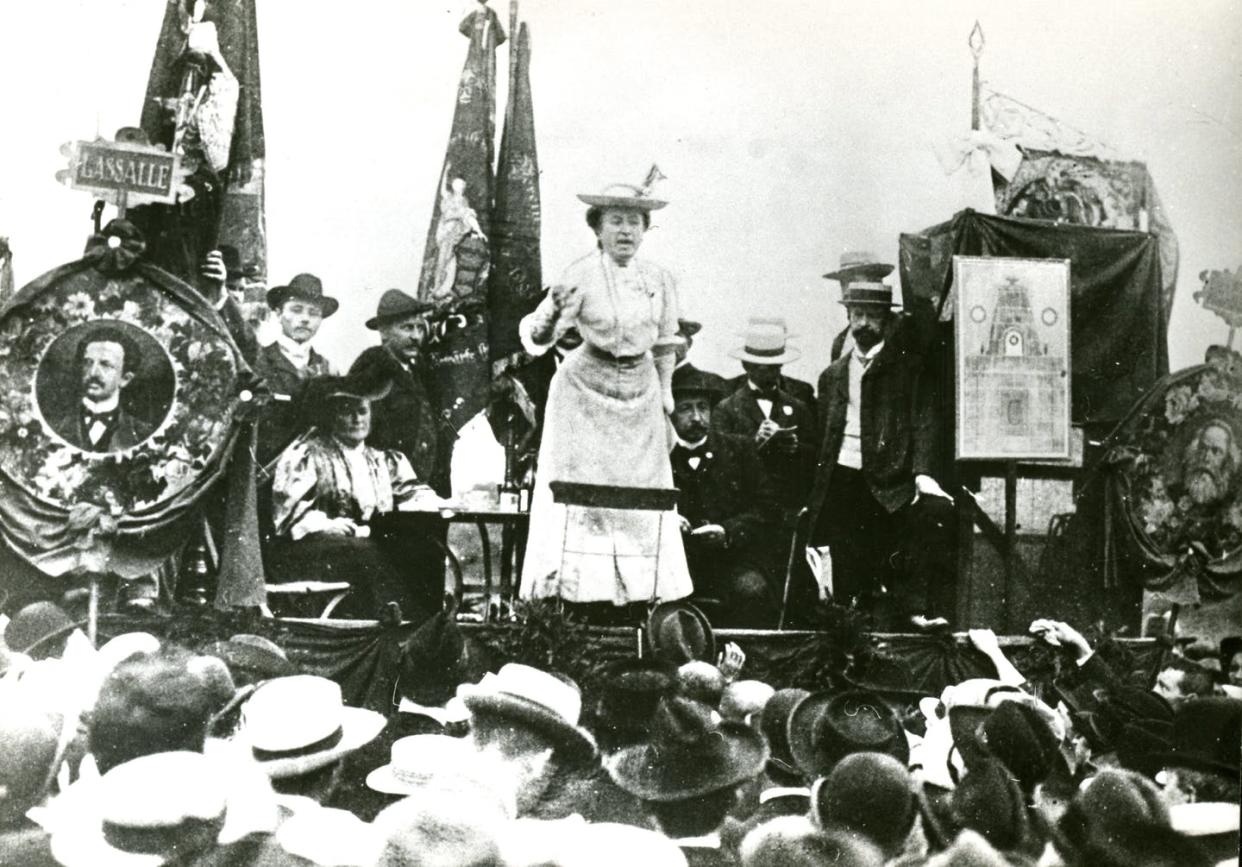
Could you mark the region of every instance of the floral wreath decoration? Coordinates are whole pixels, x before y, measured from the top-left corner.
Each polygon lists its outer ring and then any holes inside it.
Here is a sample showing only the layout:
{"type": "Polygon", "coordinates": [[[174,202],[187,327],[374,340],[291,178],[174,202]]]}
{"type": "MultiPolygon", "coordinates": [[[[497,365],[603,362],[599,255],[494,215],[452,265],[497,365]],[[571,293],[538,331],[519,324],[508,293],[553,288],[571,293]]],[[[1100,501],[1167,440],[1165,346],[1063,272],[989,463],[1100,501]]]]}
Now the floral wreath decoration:
{"type": "Polygon", "coordinates": [[[47,524],[62,523],[79,548],[90,546],[96,536],[131,532],[145,534],[180,517],[222,473],[238,437],[238,424],[252,413],[255,380],[219,314],[195,289],[169,273],[142,261],[145,244],[136,227],[117,219],[88,241],[84,257],[38,277],[0,307],[0,484],[17,506],[0,511],[0,528],[20,554],[64,542],[45,538],[47,524]],[[35,385],[41,365],[57,339],[74,328],[96,322],[140,331],[160,346],[173,372],[173,397],[162,420],[140,443],[110,452],[87,451],[72,445],[48,426],[35,385]],[[20,520],[23,509],[42,520],[42,529],[32,529],[20,520]]]}
{"type": "Polygon", "coordinates": [[[1208,350],[1206,363],[1171,374],[1151,389],[1112,434],[1104,461],[1111,473],[1109,494],[1121,528],[1145,565],[1144,584],[1150,590],[1179,592],[1193,600],[1224,598],[1242,589],[1236,579],[1242,576],[1242,386],[1242,355],[1218,346],[1208,350]],[[1196,495],[1185,465],[1204,431],[1212,427],[1220,429],[1223,448],[1219,461],[1225,472],[1216,477],[1220,485],[1209,495],[1196,495]]]}

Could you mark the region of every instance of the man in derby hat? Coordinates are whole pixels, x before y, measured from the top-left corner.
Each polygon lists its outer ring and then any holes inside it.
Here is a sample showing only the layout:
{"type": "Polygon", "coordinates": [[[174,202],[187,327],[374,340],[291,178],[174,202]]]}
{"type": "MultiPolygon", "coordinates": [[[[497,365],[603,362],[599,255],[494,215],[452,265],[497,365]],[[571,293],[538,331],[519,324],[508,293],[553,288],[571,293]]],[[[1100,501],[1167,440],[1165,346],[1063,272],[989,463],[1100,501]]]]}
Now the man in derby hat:
{"type": "Polygon", "coordinates": [[[719,722],[708,706],[676,695],[662,701],[654,716],[650,741],[617,753],[607,761],[608,773],[620,787],[640,799],[661,830],[681,846],[690,866],[734,863],[720,842],[720,830],[738,798],[739,790],[760,775],[769,754],[762,737],[750,727],[735,722],[719,722]]]}
{"type": "Polygon", "coordinates": [[[267,464],[298,434],[295,404],[308,380],[335,373],[327,359],[313,348],[312,343],[324,320],[336,312],[340,303],[334,298],[324,294],[321,281],[313,274],[303,273],[295,276],[285,285],[272,288],[266,295],[267,305],[276,315],[281,332],[273,342],[260,350],[254,371],[265,380],[273,399],[266,408],[260,423],[260,461],[267,464]]]}
{"type": "Polygon", "coordinates": [[[714,391],[713,403],[722,399],[736,388],[730,388],[725,378],[717,374],[697,368],[688,358],[688,354],[693,345],[695,335],[703,328],[700,322],[685,318],[679,318],[677,336],[683,341],[675,347],[676,364],[672,376],[672,385],[675,398],[679,382],[690,379],[701,382],[705,380],[714,391]]]}
{"type": "Polygon", "coordinates": [[[351,580],[355,589],[341,607],[359,617],[374,617],[387,601],[398,601],[407,618],[422,620],[438,608],[443,588],[432,569],[423,582],[415,573],[422,560],[413,540],[393,534],[372,534],[372,520],[432,495],[404,455],[396,450],[369,446],[373,404],[388,394],[388,383],[377,385],[354,376],[315,379],[307,388],[303,402],[319,413],[313,432],[295,441],[281,453],[273,472],[272,517],[275,535],[268,552],[268,566],[276,580],[351,580]]]}
{"type": "Polygon", "coordinates": [[[943,597],[952,585],[951,539],[952,501],[931,475],[936,459],[936,434],[930,373],[895,320],[892,288],[884,283],[855,279],[847,284],[841,303],[846,307],[855,346],[821,375],[819,414],[824,431],[809,504],[812,545],[830,547],[837,602],[855,603],[879,619],[882,628],[901,629],[930,609],[948,609],[943,597]]]}
{"type": "Polygon", "coordinates": [[[365,323],[367,328],[379,333],[381,344],[364,350],[352,364],[350,374],[364,381],[392,383],[390,391],[373,405],[372,443],[377,447],[397,450],[405,455],[419,477],[446,497],[450,491],[450,466],[454,433],[435,413],[434,384],[422,359],[429,332],[428,316],[434,307],[398,289],[388,289],[380,298],[376,314],[365,323]]]}
{"type": "Polygon", "coordinates": [[[709,607],[719,606],[719,622],[754,627],[775,625],[778,593],[774,566],[766,539],[772,530],[776,511],[775,496],[751,440],[712,430],[713,405],[720,399],[720,377],[694,369],[673,379],[674,411],[670,419],[677,439],[671,453],[674,486],[680,491],[678,509],[688,565],[695,589],[695,600],[709,607]]]}

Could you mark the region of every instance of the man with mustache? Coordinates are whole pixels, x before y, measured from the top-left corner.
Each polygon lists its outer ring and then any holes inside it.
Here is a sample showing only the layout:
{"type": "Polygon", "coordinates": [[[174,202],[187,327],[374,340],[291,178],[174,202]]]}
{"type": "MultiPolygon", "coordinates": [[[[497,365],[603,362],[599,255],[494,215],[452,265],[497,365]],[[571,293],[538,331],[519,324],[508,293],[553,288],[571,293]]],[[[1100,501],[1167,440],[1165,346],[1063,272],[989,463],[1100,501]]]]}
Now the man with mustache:
{"type": "Polygon", "coordinates": [[[895,315],[891,287],[878,281],[855,279],[843,291],[854,346],[824,372],[819,382],[820,414],[824,432],[809,506],[812,545],[830,547],[835,602],[854,605],[876,618],[879,629],[906,629],[931,608],[948,608],[941,595],[951,588],[952,568],[948,551],[951,539],[952,501],[931,476],[936,453],[930,386],[932,377],[895,315]]]}
{"type": "Polygon", "coordinates": [[[1212,420],[1203,426],[1187,446],[1182,461],[1184,489],[1193,503],[1198,506],[1208,506],[1221,500],[1231,489],[1235,470],[1239,461],[1239,450],[1235,444],[1232,430],[1228,424],[1220,420],[1212,420]]]}
{"type": "Polygon", "coordinates": [[[752,442],[710,430],[713,408],[720,397],[721,377],[698,370],[673,380],[674,411],[670,417],[677,439],[670,455],[675,486],[680,493],[678,507],[685,550],[697,600],[716,600],[721,608],[710,615],[714,623],[760,628],[775,625],[777,590],[773,585],[775,572],[763,541],[774,531],[775,505],[752,442]]]}
{"type": "Polygon", "coordinates": [[[80,391],[78,400],[69,410],[50,420],[49,425],[73,446],[88,452],[118,452],[135,447],[148,438],[154,430],[154,425],[129,413],[122,404],[124,389],[131,384],[141,364],[138,346],[119,326],[103,325],[92,330],[79,343],[75,358],[75,367],[79,374],[80,391]]]}

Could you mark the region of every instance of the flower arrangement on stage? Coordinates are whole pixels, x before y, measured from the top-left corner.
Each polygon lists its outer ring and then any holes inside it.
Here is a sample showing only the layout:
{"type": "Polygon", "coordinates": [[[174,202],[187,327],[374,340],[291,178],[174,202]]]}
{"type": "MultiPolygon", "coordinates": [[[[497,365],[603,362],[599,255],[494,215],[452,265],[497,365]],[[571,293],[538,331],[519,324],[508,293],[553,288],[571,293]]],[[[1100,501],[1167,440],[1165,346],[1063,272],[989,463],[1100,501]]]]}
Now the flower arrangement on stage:
{"type": "Polygon", "coordinates": [[[187,488],[218,454],[230,434],[238,377],[232,346],[224,336],[186,310],[172,295],[128,265],[133,260],[123,243],[101,251],[95,268],[71,270],[23,305],[11,308],[0,326],[0,470],[30,494],[63,508],[89,503],[113,514],[136,512],[167,500],[187,488]],[[83,345],[105,341],[124,344],[127,381],[119,393],[122,424],[100,445],[87,441],[79,427],[85,379],[82,369],[83,345]]]}

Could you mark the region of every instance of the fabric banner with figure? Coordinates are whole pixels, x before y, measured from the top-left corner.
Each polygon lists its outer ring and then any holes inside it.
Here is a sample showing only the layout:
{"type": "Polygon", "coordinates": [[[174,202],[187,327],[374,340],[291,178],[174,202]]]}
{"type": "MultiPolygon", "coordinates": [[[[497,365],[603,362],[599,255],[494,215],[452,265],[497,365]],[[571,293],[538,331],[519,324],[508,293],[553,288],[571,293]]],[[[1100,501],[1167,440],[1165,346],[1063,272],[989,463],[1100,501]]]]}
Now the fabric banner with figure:
{"type": "Polygon", "coordinates": [[[495,49],[505,38],[495,11],[477,2],[460,25],[460,32],[471,40],[457,91],[455,112],[428,233],[418,291],[419,299],[435,304],[435,328],[425,356],[436,380],[436,398],[441,414],[458,431],[487,406],[491,385],[487,292],[491,258],[489,236],[492,195],[495,127],[495,49]]]}
{"type": "Polygon", "coordinates": [[[265,146],[261,102],[255,0],[168,0],[148,79],[140,123],[147,140],[179,154],[187,175],[175,205],[146,205],[131,209],[127,217],[141,230],[148,243],[148,260],[194,285],[203,255],[223,242],[238,248],[243,263],[259,274],[266,274],[266,246],[263,210],[263,165],[265,146]]]}

